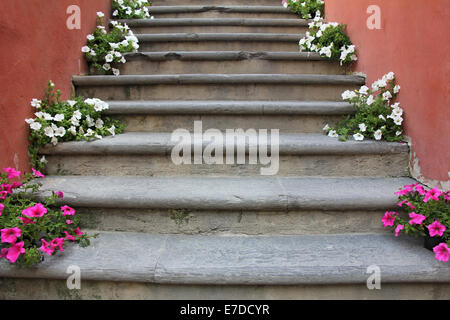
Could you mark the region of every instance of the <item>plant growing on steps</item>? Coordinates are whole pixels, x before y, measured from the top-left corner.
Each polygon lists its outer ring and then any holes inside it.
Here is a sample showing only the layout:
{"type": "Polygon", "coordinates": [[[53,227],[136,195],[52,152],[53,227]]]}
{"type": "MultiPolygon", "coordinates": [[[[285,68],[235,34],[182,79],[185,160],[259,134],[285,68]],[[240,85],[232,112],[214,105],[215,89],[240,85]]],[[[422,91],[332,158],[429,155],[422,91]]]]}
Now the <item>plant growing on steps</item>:
{"type": "Polygon", "coordinates": [[[297,14],[304,19],[311,19],[319,10],[320,16],[324,16],[324,7],[325,5],[323,0],[282,0],[282,4],[285,8],[289,8],[293,12],[297,14]]]}
{"type": "Polygon", "coordinates": [[[52,195],[39,202],[34,202],[35,194],[41,185],[34,180],[45,177],[38,171],[33,169],[33,174],[28,173],[24,175],[22,181],[20,180],[21,172],[11,168],[5,168],[0,175],[0,228],[1,232],[0,257],[20,266],[30,266],[41,262],[44,258],[44,254],[51,256],[58,252],[62,252],[67,243],[74,242],[83,247],[89,246],[91,238],[97,236],[89,236],[81,231],[79,227],[79,218],[74,209],[66,205],[59,207],[55,206],[57,199],[65,197],[62,192],[52,192],[52,195]]]}
{"type": "Polygon", "coordinates": [[[116,21],[111,21],[112,29],[108,32],[107,32],[103,22],[104,13],[98,12],[98,25],[93,34],[89,34],[87,37],[87,45],[83,46],[81,50],[84,54],[89,66],[93,67],[103,74],[113,74],[117,76],[120,75],[119,69],[115,68],[119,64],[127,63],[123,53],[134,52],[139,48],[138,40],[137,38],[126,24],[122,24],[116,21]]]}
{"type": "Polygon", "coordinates": [[[351,136],[354,140],[361,141],[365,139],[385,140],[390,142],[403,141],[403,130],[402,126],[403,120],[403,110],[400,106],[400,103],[392,103],[395,99],[400,90],[400,86],[395,84],[395,74],[390,72],[372,84],[372,90],[366,86],[362,86],[359,90],[351,91],[347,90],[342,95],[342,99],[352,104],[356,107],[356,114],[347,117],[339,123],[336,128],[331,128],[328,124],[323,128],[330,137],[338,137],[343,141],[347,140],[351,136]]]}
{"type": "Polygon", "coordinates": [[[408,235],[416,236],[428,236],[437,241],[433,248],[434,253],[437,260],[446,262],[449,261],[450,255],[450,191],[441,191],[436,188],[429,190],[418,184],[407,185],[401,190],[395,193],[399,197],[399,201],[398,205],[401,209],[401,213],[395,212],[386,212],[382,220],[384,227],[394,227],[396,238],[402,232],[408,235]]]}
{"type": "Polygon", "coordinates": [[[357,60],[355,48],[345,31],[346,26],[335,22],[327,23],[325,24],[318,11],[313,21],[309,23],[309,31],[306,33],[304,38],[300,39],[299,43],[301,51],[314,52],[319,53],[322,57],[326,57],[331,60],[339,61],[341,65],[350,63],[357,60]]]}
{"type": "Polygon", "coordinates": [[[118,19],[144,19],[149,18],[153,19],[149,12],[149,7],[151,6],[151,2],[144,0],[113,0],[112,4],[113,16],[118,19]]]}
{"type": "Polygon", "coordinates": [[[61,94],[59,90],[55,91],[53,82],[49,81],[44,100],[32,99],[31,106],[35,109],[34,118],[24,120],[30,125],[30,139],[29,154],[31,161],[31,166],[40,170],[45,167],[46,158],[39,158],[39,150],[47,144],[51,143],[55,145],[60,142],[101,139],[103,136],[114,135],[123,131],[124,126],[120,121],[111,119],[102,115],[102,111],[109,108],[107,103],[99,99],[85,99],[82,97],[76,97],[71,100],[62,101],[60,97],[61,94]]]}

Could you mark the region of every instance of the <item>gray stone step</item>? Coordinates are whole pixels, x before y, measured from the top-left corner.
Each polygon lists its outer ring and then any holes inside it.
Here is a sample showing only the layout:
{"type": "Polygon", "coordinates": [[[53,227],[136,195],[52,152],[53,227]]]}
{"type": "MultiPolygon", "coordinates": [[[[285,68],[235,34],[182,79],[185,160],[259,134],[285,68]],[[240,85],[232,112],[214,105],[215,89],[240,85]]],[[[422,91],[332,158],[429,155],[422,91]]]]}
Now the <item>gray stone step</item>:
{"type": "MultiPolygon", "coordinates": [[[[150,9],[152,9],[158,6],[166,6],[185,5],[183,6],[190,5],[213,6],[221,5],[220,6],[224,5],[224,0],[153,0],[150,9]]],[[[248,0],[244,3],[249,6],[276,6],[281,5],[281,1],[275,0],[248,0]]],[[[227,0],[226,3],[228,5],[242,5],[243,1],[241,0],[227,0]]]]}
{"type": "Polygon", "coordinates": [[[289,291],[291,299],[312,290],[316,297],[328,290],[328,296],[343,298],[352,296],[346,287],[352,286],[353,290],[365,292],[364,297],[370,295],[366,285],[369,277],[374,271],[367,271],[370,266],[377,266],[381,273],[381,290],[374,290],[378,296],[386,298],[394,296],[398,299],[407,296],[406,292],[415,284],[423,288],[413,293],[415,298],[430,297],[428,290],[435,288],[433,299],[449,299],[450,264],[435,261],[433,252],[423,249],[421,241],[404,237],[397,239],[392,235],[381,235],[275,236],[206,236],[158,235],[130,233],[100,233],[99,238],[92,241],[92,245],[87,248],[70,247],[56,257],[49,257],[40,265],[31,269],[18,269],[3,261],[0,264],[0,275],[3,286],[0,295],[1,299],[25,297],[55,298],[66,299],[74,294],[66,288],[67,267],[75,265],[81,269],[81,290],[75,290],[79,298],[95,295],[97,299],[111,297],[108,283],[114,282],[114,294],[116,298],[146,298],[181,297],[180,293],[174,296],[178,286],[184,287],[185,298],[201,297],[211,298],[209,285],[220,286],[220,293],[216,293],[215,297],[248,297],[250,290],[259,297],[265,292],[251,286],[275,287],[282,285],[285,292],[289,291]],[[196,294],[188,296],[186,290],[189,285],[196,294]],[[46,279],[46,286],[40,286],[37,279],[46,279]],[[59,288],[56,279],[62,282],[59,288]],[[235,289],[227,291],[227,287],[235,289]],[[165,286],[172,286],[171,290],[165,286]]]}
{"type": "Polygon", "coordinates": [[[77,90],[77,94],[87,97],[95,97],[105,100],[146,100],[150,99],[159,100],[224,100],[229,99],[244,100],[250,97],[255,100],[309,100],[332,101],[341,100],[341,93],[348,89],[355,89],[365,83],[365,77],[350,75],[295,75],[273,74],[182,74],[180,75],[136,75],[112,76],[73,76],[73,82],[77,90]]]}
{"type": "Polygon", "coordinates": [[[79,208],[85,207],[90,208],[167,209],[209,210],[289,211],[296,210],[341,210],[383,210],[396,206],[397,198],[393,193],[404,185],[414,183],[414,180],[407,178],[361,178],[287,177],[247,177],[237,178],[223,177],[193,178],[173,177],[162,178],[140,177],[71,176],[49,176],[43,180],[42,196],[46,195],[48,190],[63,190],[65,195],[64,203],[79,208]]]}
{"type": "MultiPolygon", "coordinates": [[[[56,174],[63,172],[68,175],[106,175],[119,176],[140,175],[157,177],[166,176],[257,176],[261,175],[261,168],[269,165],[254,164],[250,165],[247,157],[244,164],[225,164],[226,150],[223,146],[223,164],[212,165],[208,164],[198,164],[174,165],[171,156],[172,149],[179,143],[171,140],[171,133],[127,133],[118,136],[92,142],[71,142],[59,144],[55,147],[44,148],[41,153],[46,155],[49,162],[47,168],[49,174],[56,174]]],[[[408,148],[406,144],[365,141],[361,142],[351,141],[344,143],[324,135],[310,134],[282,134],[279,138],[279,165],[278,176],[354,176],[391,177],[408,175],[408,148]]],[[[244,150],[248,154],[249,146],[248,138],[242,134],[243,139],[237,143],[237,148],[244,150]]],[[[191,134],[191,141],[180,144],[191,151],[193,161],[194,140],[191,134]]],[[[273,150],[274,147],[269,138],[269,150],[273,150]]],[[[204,142],[203,150],[210,143],[204,142]]]]}
{"type": "Polygon", "coordinates": [[[331,62],[315,53],[297,52],[256,52],[234,51],[202,51],[198,52],[184,51],[170,51],[166,52],[143,52],[127,54],[125,56],[127,63],[119,67],[122,75],[169,74],[197,73],[248,74],[256,73],[279,74],[327,74],[342,75],[346,73],[346,69],[342,67],[336,62],[331,62]]]}
{"type": "Polygon", "coordinates": [[[215,5],[211,4],[199,5],[187,5],[151,6],[151,13],[156,19],[161,18],[232,18],[254,18],[297,19],[300,17],[287,9],[280,5],[274,5],[270,6],[262,5],[231,5],[227,4],[223,5],[215,5]]]}
{"type": "Polygon", "coordinates": [[[160,18],[158,19],[144,19],[118,20],[122,23],[126,23],[134,32],[139,34],[166,33],[202,33],[206,32],[221,33],[290,33],[294,34],[305,33],[308,29],[308,21],[300,19],[269,19],[247,18],[160,18]]]}
{"type": "Polygon", "coordinates": [[[166,33],[155,34],[138,34],[136,35],[139,40],[140,50],[142,52],[148,51],[152,52],[171,51],[272,51],[281,51],[292,52],[299,51],[299,41],[303,36],[303,34],[253,33],[166,33]]]}

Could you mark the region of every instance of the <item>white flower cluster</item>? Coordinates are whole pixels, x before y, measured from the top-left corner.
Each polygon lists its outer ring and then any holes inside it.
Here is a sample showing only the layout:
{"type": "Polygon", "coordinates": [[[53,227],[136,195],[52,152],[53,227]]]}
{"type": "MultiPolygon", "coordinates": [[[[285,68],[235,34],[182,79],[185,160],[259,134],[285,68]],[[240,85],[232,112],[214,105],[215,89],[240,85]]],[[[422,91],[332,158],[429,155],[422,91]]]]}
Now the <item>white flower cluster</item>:
{"type": "MultiPolygon", "coordinates": [[[[94,137],[98,139],[102,139],[102,136],[96,133],[93,129],[102,129],[104,125],[102,118],[92,119],[88,113],[85,117],[77,106],[79,102],[74,100],[67,100],[66,103],[70,106],[70,110],[75,110],[69,113],[72,115],[64,125],[60,123],[65,119],[65,114],[58,114],[52,115],[46,112],[38,111],[33,114],[37,117],[24,120],[33,131],[37,131],[49,138],[51,138],[51,142],[54,146],[59,142],[58,137],[61,140],[69,134],[73,136],[82,135],[85,137],[94,137]],[[87,127],[86,132],[83,128],[81,121],[85,120],[87,127]]],[[[84,100],[84,103],[92,107],[95,112],[100,112],[109,108],[109,104],[99,99],[96,98],[84,100]]],[[[41,101],[34,98],[31,102],[31,106],[37,109],[41,109],[41,101]]],[[[107,129],[112,135],[115,135],[115,128],[113,125],[111,128],[107,129]]]]}
{"type": "MultiPolygon", "coordinates": [[[[116,21],[111,21],[113,28],[112,32],[116,31],[123,36],[116,42],[109,42],[105,47],[98,44],[100,41],[101,35],[106,35],[107,33],[104,26],[99,25],[94,33],[87,36],[88,44],[80,49],[86,56],[89,61],[98,61],[104,71],[111,71],[116,76],[120,75],[119,69],[112,67],[112,63],[126,63],[126,60],[122,53],[135,51],[139,49],[139,41],[127,24],[122,24],[116,21]]],[[[100,17],[101,13],[97,13],[100,17]]]]}
{"type": "MultiPolygon", "coordinates": [[[[321,46],[319,41],[325,31],[330,28],[337,28],[341,25],[336,22],[324,23],[324,21],[320,14],[320,11],[317,11],[314,19],[308,24],[310,31],[305,32],[305,37],[299,40],[300,50],[303,51],[318,52],[322,57],[332,58],[332,49],[336,48],[335,42],[331,42],[328,46],[321,46]]],[[[341,65],[346,62],[354,61],[358,60],[357,59],[356,53],[354,45],[344,45],[339,48],[337,48],[340,52],[339,60],[341,65]]]]}
{"type": "Polygon", "coordinates": [[[149,18],[153,19],[154,17],[150,15],[148,6],[152,5],[149,1],[145,0],[113,0],[113,6],[114,10],[112,14],[115,17],[119,19],[134,18],[145,18],[143,19],[149,18]]]}
{"type": "Polygon", "coordinates": [[[311,19],[312,17],[310,13],[305,13],[310,10],[313,5],[316,9],[318,5],[324,5],[324,1],[322,0],[282,0],[282,6],[286,8],[291,7],[291,10],[295,12],[301,13],[302,18],[305,19],[311,19]],[[299,9],[298,4],[298,2],[301,8],[302,9],[299,9]]]}

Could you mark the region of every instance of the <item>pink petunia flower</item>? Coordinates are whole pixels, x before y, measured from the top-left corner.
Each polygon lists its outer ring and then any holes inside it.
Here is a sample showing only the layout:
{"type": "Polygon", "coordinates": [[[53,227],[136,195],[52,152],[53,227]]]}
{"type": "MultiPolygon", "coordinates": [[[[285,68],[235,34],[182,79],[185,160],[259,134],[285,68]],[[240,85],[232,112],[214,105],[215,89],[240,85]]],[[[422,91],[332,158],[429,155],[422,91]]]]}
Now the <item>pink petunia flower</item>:
{"type": "Polygon", "coordinates": [[[64,232],[66,235],[65,239],[67,240],[74,241],[76,240],[76,238],[68,233],[69,232],[65,231],[64,232]]]}
{"type": "Polygon", "coordinates": [[[443,192],[439,191],[437,187],[434,188],[427,192],[425,196],[424,201],[426,203],[431,199],[437,201],[439,201],[439,197],[442,193],[443,192]]]}
{"type": "Polygon", "coordinates": [[[40,171],[38,171],[32,168],[32,171],[34,175],[35,176],[39,178],[45,178],[45,174],[44,176],[40,171]]]}
{"type": "Polygon", "coordinates": [[[426,191],[423,186],[420,185],[416,187],[416,191],[419,192],[420,195],[425,195],[426,193],[426,191]]]}
{"type": "Polygon", "coordinates": [[[1,229],[1,242],[4,243],[10,243],[12,244],[16,242],[18,237],[19,238],[22,234],[22,232],[19,228],[15,227],[16,228],[9,228],[11,229],[4,228],[6,229],[1,229]]]}
{"type": "Polygon", "coordinates": [[[437,260],[445,262],[449,261],[450,255],[450,250],[446,243],[442,243],[433,248],[434,254],[435,252],[435,257],[437,260]]]}
{"type": "Polygon", "coordinates": [[[36,205],[25,209],[22,212],[22,214],[31,218],[40,217],[44,216],[48,211],[41,203],[37,203],[36,205]]]}
{"type": "Polygon", "coordinates": [[[60,247],[59,248],[60,251],[64,251],[63,247],[64,243],[64,238],[57,238],[53,239],[50,243],[50,245],[54,248],[60,247]]]}
{"type": "Polygon", "coordinates": [[[82,236],[84,233],[80,230],[79,226],[74,232],[77,236],[82,236]]]}
{"type": "Polygon", "coordinates": [[[396,192],[394,193],[399,196],[403,196],[413,191],[413,186],[411,185],[406,185],[403,187],[405,188],[396,192]]]}
{"type": "Polygon", "coordinates": [[[64,197],[64,195],[62,191],[57,191],[56,194],[59,198],[63,199],[64,197]]]}
{"type": "Polygon", "coordinates": [[[437,220],[434,221],[434,222],[427,227],[429,231],[429,235],[432,237],[439,235],[441,238],[446,230],[446,227],[443,225],[437,220]]]}
{"type": "Polygon", "coordinates": [[[6,197],[8,193],[7,191],[0,191],[0,199],[2,200],[6,199],[6,197]]]}
{"type": "Polygon", "coordinates": [[[52,256],[53,253],[55,248],[49,244],[46,240],[42,239],[41,240],[42,244],[40,248],[38,249],[41,250],[43,252],[48,254],[48,255],[52,256]]]}
{"type": "Polygon", "coordinates": [[[412,219],[409,222],[410,225],[416,224],[419,225],[423,223],[423,222],[426,218],[425,216],[420,214],[416,214],[415,212],[411,212],[409,215],[409,217],[412,219]]]}
{"type": "Polygon", "coordinates": [[[8,179],[13,179],[20,176],[21,172],[16,170],[13,168],[6,168],[2,170],[6,173],[8,173],[8,179]]]}
{"type": "Polygon", "coordinates": [[[27,251],[23,248],[24,246],[24,242],[22,241],[23,242],[15,243],[9,248],[7,253],[6,258],[8,260],[12,263],[15,263],[21,254],[23,254],[27,251]]]}
{"type": "Polygon", "coordinates": [[[5,207],[4,204],[0,204],[0,216],[2,216],[2,213],[5,207]]]}
{"type": "Polygon", "coordinates": [[[62,207],[61,208],[62,212],[63,210],[63,214],[64,216],[69,215],[75,215],[76,212],[75,209],[72,208],[66,205],[62,207]]]}
{"type": "Polygon", "coordinates": [[[73,224],[73,221],[69,220],[66,220],[66,224],[68,225],[73,224]]]}
{"type": "Polygon", "coordinates": [[[399,224],[396,228],[395,231],[395,236],[398,237],[400,232],[404,229],[404,225],[399,224]]]}
{"type": "Polygon", "coordinates": [[[385,214],[381,220],[383,223],[384,227],[391,226],[395,225],[394,224],[396,212],[385,212],[385,214]]]}
{"type": "Polygon", "coordinates": [[[406,199],[402,201],[397,204],[399,207],[402,207],[404,203],[405,204],[408,200],[407,201],[406,199]]]}
{"type": "Polygon", "coordinates": [[[1,248],[0,254],[0,258],[6,258],[7,254],[9,249],[7,248],[3,248],[2,250],[1,248]]]}

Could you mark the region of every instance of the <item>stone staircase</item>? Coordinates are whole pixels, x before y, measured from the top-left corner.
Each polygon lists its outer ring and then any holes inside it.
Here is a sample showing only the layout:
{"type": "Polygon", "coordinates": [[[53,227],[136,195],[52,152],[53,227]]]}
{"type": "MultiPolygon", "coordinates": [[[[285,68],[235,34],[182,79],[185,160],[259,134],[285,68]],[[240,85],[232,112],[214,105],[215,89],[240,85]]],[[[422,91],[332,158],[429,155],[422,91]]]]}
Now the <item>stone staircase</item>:
{"type": "MultiPolygon", "coordinates": [[[[397,238],[383,229],[380,220],[385,210],[395,207],[395,190],[414,181],[408,177],[408,146],[404,144],[370,141],[342,143],[321,133],[325,123],[334,124],[343,116],[355,112],[352,106],[341,102],[341,92],[365,84],[365,77],[347,74],[343,68],[314,54],[298,52],[298,43],[308,24],[282,7],[277,0],[248,0],[243,7],[241,0],[154,0],[152,10],[155,20],[126,21],[140,38],[140,52],[126,55],[127,63],[121,69],[121,76],[73,76],[77,94],[107,100],[110,105],[109,114],[125,121],[128,125],[124,134],[93,142],[72,142],[42,149],[49,162],[43,190],[64,190],[66,203],[77,208],[84,220],[84,227],[101,235],[86,249],[74,247],[30,270],[21,270],[0,263],[0,298],[181,299],[291,299],[450,298],[450,270],[447,264],[435,261],[433,253],[422,248],[420,240],[397,238]],[[195,121],[201,121],[204,129],[280,129],[279,172],[274,176],[260,176],[261,165],[174,165],[170,156],[174,145],[169,136],[177,127],[193,131],[195,121]],[[81,267],[82,290],[66,289],[67,269],[71,264],[81,267]],[[369,290],[366,285],[368,266],[377,265],[381,271],[381,290],[369,290]]],[[[248,151],[249,145],[243,141],[238,147],[248,151]]]]}

